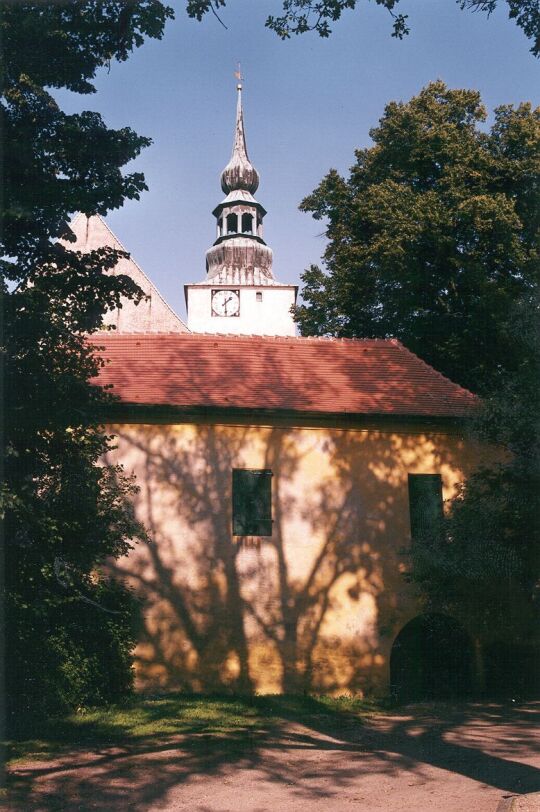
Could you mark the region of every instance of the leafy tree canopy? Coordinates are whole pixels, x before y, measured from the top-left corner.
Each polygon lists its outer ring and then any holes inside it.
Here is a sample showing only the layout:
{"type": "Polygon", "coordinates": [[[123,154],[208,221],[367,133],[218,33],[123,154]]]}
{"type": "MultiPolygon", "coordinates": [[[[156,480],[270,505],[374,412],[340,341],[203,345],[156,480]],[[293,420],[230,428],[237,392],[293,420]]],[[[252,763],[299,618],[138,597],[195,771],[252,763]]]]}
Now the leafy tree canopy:
{"type": "MultiPolygon", "coordinates": [[[[462,486],[458,495],[449,506],[445,535],[412,546],[412,578],[419,586],[430,607],[463,617],[484,640],[505,639],[519,646],[526,646],[538,638],[540,603],[540,419],[540,316],[537,299],[519,301],[513,310],[507,337],[521,352],[521,362],[485,400],[471,427],[473,436],[478,440],[498,446],[501,451],[498,461],[478,468],[462,486]]],[[[523,683],[535,688],[534,664],[530,663],[523,683]]]]}
{"type": "MultiPolygon", "coordinates": [[[[315,31],[322,37],[328,37],[331,33],[331,24],[339,20],[344,11],[356,9],[357,0],[282,0],[282,14],[278,16],[269,15],[265,25],[277,33],[280,38],[287,39],[294,35],[315,31]]],[[[540,7],[537,0],[505,0],[510,18],[515,20],[532,42],[531,52],[537,57],[540,53],[540,7]]],[[[409,33],[408,15],[396,11],[401,0],[375,0],[376,4],[386,9],[393,19],[392,36],[401,39],[409,33]]],[[[204,15],[210,11],[217,16],[219,9],[226,5],[226,0],[188,0],[187,9],[189,16],[201,20],[204,15]]],[[[491,14],[502,0],[455,0],[462,10],[466,9],[491,14]]]]}
{"type": "Polygon", "coordinates": [[[166,19],[172,15],[172,10],[157,0],[131,2],[87,0],[75,3],[4,3],[0,25],[3,43],[2,64],[2,112],[4,139],[4,170],[3,239],[6,258],[2,264],[3,273],[8,279],[21,280],[44,258],[57,260],[63,248],[50,242],[57,237],[69,237],[68,218],[75,211],[103,213],[120,206],[125,198],[136,198],[145,187],[141,173],[122,175],[120,168],[151,142],[128,128],[109,130],[98,113],[86,112],[69,116],[62,112],[47,88],[63,88],[86,94],[96,91],[91,81],[99,68],[113,59],[125,60],[131,51],[142,44],[145,36],[160,37],[166,19]]]}
{"type": "Polygon", "coordinates": [[[302,208],[327,224],[326,270],[314,267],[304,273],[304,304],[298,308],[297,317],[303,334],[367,337],[396,336],[438,370],[483,396],[483,405],[470,428],[474,439],[500,447],[500,459],[475,471],[448,507],[443,533],[411,546],[411,576],[430,609],[463,617],[486,642],[503,639],[525,649],[538,628],[540,557],[540,441],[539,406],[540,357],[538,297],[538,257],[540,150],[540,113],[527,104],[497,108],[490,129],[485,127],[486,112],[476,91],[450,90],[441,82],[434,82],[408,103],[391,103],[371,135],[374,145],[356,152],[356,161],[347,179],[331,170],[312,194],[303,201],[302,208]]]}
{"type": "Polygon", "coordinates": [[[74,3],[6,3],[2,10],[3,58],[1,108],[4,141],[1,280],[4,303],[3,345],[5,406],[4,475],[1,497],[5,536],[8,722],[43,711],[111,699],[130,687],[131,599],[126,590],[104,579],[97,568],[107,557],[125,554],[134,540],[145,538],[145,531],[134,518],[130,500],[135,486],[119,467],[101,464],[111,442],[98,424],[111,395],[90,385],[98,366],[84,336],[100,327],[105,311],[119,305],[122,296],[137,299],[143,294],[128,277],[108,274],[122,252],[106,248],[85,253],[69,250],[69,218],[77,211],[103,214],[138,196],[146,187],[141,173],[123,173],[123,167],[151,142],[128,128],[109,130],[98,113],[65,114],[55,101],[51,87],[91,94],[96,71],[111,60],[123,60],[148,37],[160,37],[171,9],[156,0],[90,0],[74,3]]]}
{"type": "Polygon", "coordinates": [[[480,126],[487,116],[477,91],[450,90],[440,81],[430,84],[408,103],[389,103],[378,126],[370,132],[374,146],[356,151],[356,162],[346,179],[332,169],[314,192],[303,201],[300,208],[327,223],[326,271],[314,266],[304,273],[303,305],[296,312],[302,334],[359,337],[397,337],[447,377],[481,394],[496,385],[496,376],[521,364],[521,350],[508,336],[508,323],[514,302],[538,289],[539,168],[540,113],[527,104],[497,108],[490,131],[480,126]]]}

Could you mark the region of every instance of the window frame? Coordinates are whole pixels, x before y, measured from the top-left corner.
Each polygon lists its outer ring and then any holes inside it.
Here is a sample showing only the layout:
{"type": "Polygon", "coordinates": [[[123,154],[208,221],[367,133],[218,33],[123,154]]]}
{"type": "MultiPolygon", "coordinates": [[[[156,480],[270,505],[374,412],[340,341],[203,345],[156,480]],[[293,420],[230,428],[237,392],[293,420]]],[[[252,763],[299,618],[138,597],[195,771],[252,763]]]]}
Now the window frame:
{"type": "Polygon", "coordinates": [[[232,535],[236,537],[256,536],[261,537],[271,537],[273,533],[272,502],[272,480],[273,474],[271,469],[239,468],[233,468],[231,476],[232,535]],[[256,494],[257,487],[256,480],[260,483],[264,483],[262,493],[256,494]],[[252,483],[248,484],[251,477],[252,483]]]}
{"type": "Polygon", "coordinates": [[[413,544],[430,543],[441,541],[443,531],[444,509],[443,488],[442,477],[440,473],[408,473],[408,497],[409,517],[411,540],[413,544]],[[430,490],[424,486],[430,481],[437,485],[430,490]],[[423,505],[418,501],[421,496],[425,497],[423,505]],[[423,488],[418,488],[423,479],[424,484],[423,488]],[[433,500],[431,506],[427,500],[433,500]]]}

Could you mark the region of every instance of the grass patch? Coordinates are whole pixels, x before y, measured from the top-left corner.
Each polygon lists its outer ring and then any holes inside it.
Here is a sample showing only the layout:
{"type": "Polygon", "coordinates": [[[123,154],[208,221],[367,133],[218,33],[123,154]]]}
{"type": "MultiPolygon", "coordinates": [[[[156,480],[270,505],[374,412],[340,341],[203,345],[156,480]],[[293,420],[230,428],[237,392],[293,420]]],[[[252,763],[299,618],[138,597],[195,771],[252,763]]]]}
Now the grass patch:
{"type": "Polygon", "coordinates": [[[44,721],[32,731],[21,731],[17,739],[7,743],[8,765],[25,760],[50,759],[75,749],[90,749],[115,746],[134,748],[161,745],[179,736],[207,734],[216,739],[224,738],[228,746],[245,746],[248,741],[277,731],[284,721],[293,721],[322,728],[343,727],[361,723],[362,718],[380,710],[381,706],[371,701],[345,697],[267,695],[263,696],[209,696],[178,694],[156,696],[135,696],[122,703],[99,709],[91,709],[44,721]]]}

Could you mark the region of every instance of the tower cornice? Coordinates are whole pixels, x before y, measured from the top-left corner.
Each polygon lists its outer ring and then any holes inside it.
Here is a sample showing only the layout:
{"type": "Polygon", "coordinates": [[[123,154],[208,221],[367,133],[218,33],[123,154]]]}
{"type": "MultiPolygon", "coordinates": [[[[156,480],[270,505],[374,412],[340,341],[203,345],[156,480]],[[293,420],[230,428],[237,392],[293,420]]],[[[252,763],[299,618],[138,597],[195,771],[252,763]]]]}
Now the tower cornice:
{"type": "Polygon", "coordinates": [[[214,246],[221,244],[227,241],[236,241],[240,239],[244,241],[248,238],[250,242],[254,242],[266,246],[266,242],[262,238],[255,235],[229,234],[218,237],[214,243],[214,246]]]}
{"type": "Polygon", "coordinates": [[[235,206],[239,206],[250,207],[256,210],[264,217],[267,213],[266,209],[257,201],[253,200],[248,202],[241,197],[235,198],[230,194],[227,199],[218,204],[212,213],[216,218],[220,216],[224,209],[235,206]]]}

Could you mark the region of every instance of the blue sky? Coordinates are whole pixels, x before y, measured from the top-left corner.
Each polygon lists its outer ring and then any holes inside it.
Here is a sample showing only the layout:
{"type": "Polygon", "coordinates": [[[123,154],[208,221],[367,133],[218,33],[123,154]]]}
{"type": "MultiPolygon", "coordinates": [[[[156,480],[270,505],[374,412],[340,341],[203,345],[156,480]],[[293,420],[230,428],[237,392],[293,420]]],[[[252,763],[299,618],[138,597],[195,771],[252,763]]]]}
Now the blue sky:
{"type": "Polygon", "coordinates": [[[149,41],[126,62],[99,72],[96,95],[82,97],[62,91],[55,94],[64,109],[71,111],[86,109],[99,110],[110,127],[130,126],[154,141],[130,167],[144,172],[149,189],[139,201],[130,202],[107,217],[108,224],[181,317],[185,317],[183,283],[204,278],[204,254],[214,239],[215,225],[211,212],[222,196],[218,176],[229,159],[232,143],[236,96],[234,70],[239,60],[244,74],[244,111],[249,155],[262,178],[256,197],[266,207],[265,236],[274,253],[274,272],[280,280],[296,284],[305,266],[318,262],[324,249],[323,224],[298,211],[298,205],[332,166],[344,174],[354,160],[354,148],[370,145],[369,133],[390,100],[408,100],[430,81],[441,77],[449,86],[480,89],[486,108],[526,100],[540,104],[539,64],[529,52],[530,42],[507,16],[505,3],[488,19],[485,14],[460,11],[454,0],[402,0],[399,10],[410,15],[411,35],[401,42],[391,38],[391,16],[372,2],[359,0],[357,10],[346,12],[328,40],[309,33],[284,42],[263,27],[267,14],[279,12],[281,0],[231,0],[221,14],[227,30],[211,15],[200,23],[187,19],[181,0],[168,1],[177,11],[177,20],[169,21],[162,41],[149,41]]]}

